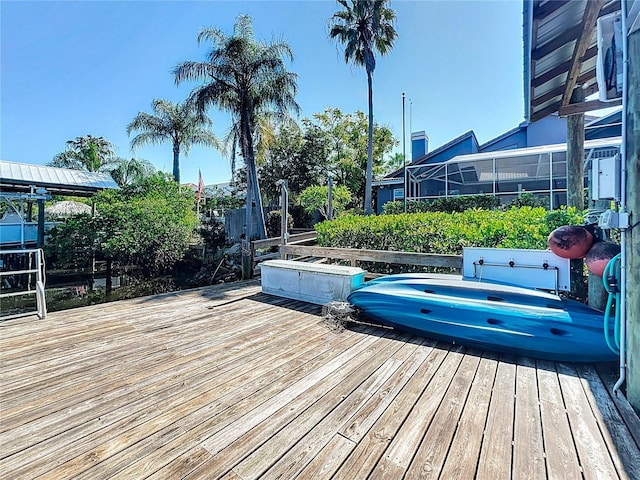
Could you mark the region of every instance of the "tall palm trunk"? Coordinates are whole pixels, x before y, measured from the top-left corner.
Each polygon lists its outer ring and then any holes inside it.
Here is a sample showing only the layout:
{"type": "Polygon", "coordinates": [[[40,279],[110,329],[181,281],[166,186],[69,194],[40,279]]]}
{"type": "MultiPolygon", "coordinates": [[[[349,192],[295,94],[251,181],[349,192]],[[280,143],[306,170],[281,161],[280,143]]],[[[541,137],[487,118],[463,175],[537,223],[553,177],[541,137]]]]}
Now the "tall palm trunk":
{"type": "Polygon", "coordinates": [[[373,100],[372,77],[372,73],[367,69],[368,91],[368,107],[369,111],[368,132],[367,167],[366,169],[365,192],[365,201],[364,210],[366,215],[372,214],[372,184],[373,162],[373,100]]]}
{"type": "Polygon", "coordinates": [[[250,172],[248,156],[248,140],[244,134],[243,125],[240,126],[243,133],[240,138],[241,149],[243,157],[247,166],[247,178],[245,212],[245,219],[244,238],[242,241],[242,279],[253,279],[253,253],[250,247],[252,234],[253,233],[251,208],[253,201],[253,178],[250,172]]]}
{"type": "Polygon", "coordinates": [[[174,142],[173,149],[173,173],[174,179],[176,183],[180,184],[180,173],[179,160],[180,148],[179,144],[175,143],[174,142]]]}
{"type": "MultiPolygon", "coordinates": [[[[251,132],[248,116],[246,110],[242,112],[241,129],[243,133],[241,141],[243,153],[247,169],[247,198],[249,199],[249,191],[256,205],[257,226],[258,230],[256,233],[258,238],[262,239],[266,238],[266,233],[264,215],[258,182],[256,165],[255,160],[255,154],[252,141],[251,132]]],[[[252,223],[250,220],[251,204],[248,200],[247,205],[248,214],[247,217],[247,236],[249,241],[253,235],[252,223]]]]}
{"type": "Polygon", "coordinates": [[[241,145],[242,153],[247,169],[247,184],[246,201],[245,224],[246,226],[242,257],[242,270],[244,279],[248,279],[253,277],[253,263],[252,252],[250,245],[253,235],[252,203],[255,199],[258,224],[258,236],[261,240],[266,237],[264,220],[262,208],[262,204],[259,192],[254,154],[247,109],[243,109],[241,116],[241,145]]]}

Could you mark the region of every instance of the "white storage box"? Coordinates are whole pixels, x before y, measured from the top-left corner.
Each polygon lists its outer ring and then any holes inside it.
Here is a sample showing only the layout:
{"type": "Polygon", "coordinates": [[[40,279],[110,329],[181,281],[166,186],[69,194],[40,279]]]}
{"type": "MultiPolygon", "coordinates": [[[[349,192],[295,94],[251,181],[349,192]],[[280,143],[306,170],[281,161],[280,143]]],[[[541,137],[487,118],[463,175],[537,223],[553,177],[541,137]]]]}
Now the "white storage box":
{"type": "Polygon", "coordinates": [[[274,295],[321,305],[334,301],[346,301],[349,294],[363,283],[366,271],[360,268],[334,265],[316,264],[287,260],[270,260],[260,263],[262,292],[274,295]]]}

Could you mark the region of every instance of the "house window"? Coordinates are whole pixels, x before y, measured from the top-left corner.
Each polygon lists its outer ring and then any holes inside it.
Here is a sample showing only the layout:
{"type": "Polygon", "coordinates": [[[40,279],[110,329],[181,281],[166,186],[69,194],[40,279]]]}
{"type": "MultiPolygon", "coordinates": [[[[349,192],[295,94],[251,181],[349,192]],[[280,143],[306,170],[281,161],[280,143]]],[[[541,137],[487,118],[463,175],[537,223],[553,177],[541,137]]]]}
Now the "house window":
{"type": "Polygon", "coordinates": [[[393,200],[399,200],[404,198],[404,188],[395,188],[397,189],[393,189],[393,200]]]}

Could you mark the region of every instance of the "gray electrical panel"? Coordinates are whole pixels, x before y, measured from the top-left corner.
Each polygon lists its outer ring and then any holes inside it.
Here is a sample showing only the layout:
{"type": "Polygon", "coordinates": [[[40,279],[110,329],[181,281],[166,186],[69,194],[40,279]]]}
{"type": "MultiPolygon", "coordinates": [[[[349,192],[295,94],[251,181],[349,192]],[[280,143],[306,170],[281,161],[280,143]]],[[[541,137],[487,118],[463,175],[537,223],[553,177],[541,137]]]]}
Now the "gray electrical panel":
{"type": "Polygon", "coordinates": [[[614,157],[600,158],[592,159],[591,192],[591,196],[593,200],[611,200],[620,201],[620,154],[616,154],[614,157]]]}

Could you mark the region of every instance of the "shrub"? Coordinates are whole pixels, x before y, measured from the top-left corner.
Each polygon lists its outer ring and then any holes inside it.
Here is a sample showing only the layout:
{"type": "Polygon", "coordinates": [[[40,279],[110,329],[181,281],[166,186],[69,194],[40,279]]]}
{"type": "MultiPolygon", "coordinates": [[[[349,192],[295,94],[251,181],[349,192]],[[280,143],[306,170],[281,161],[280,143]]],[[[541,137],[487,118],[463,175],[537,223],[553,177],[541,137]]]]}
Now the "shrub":
{"type": "Polygon", "coordinates": [[[542,207],[548,210],[549,206],[549,200],[548,196],[536,196],[529,192],[521,192],[515,199],[510,202],[509,207],[521,207],[525,206],[536,207],[542,207]]]}
{"type": "Polygon", "coordinates": [[[94,254],[98,260],[138,265],[147,277],[170,271],[173,267],[187,252],[198,222],[193,206],[193,192],[181,190],[169,175],[159,172],[146,177],[138,184],[126,186],[119,190],[105,190],[94,197],[97,213],[94,217],[87,215],[77,217],[57,226],[51,233],[47,254],[55,257],[57,268],[80,267],[88,264],[94,254]]]}
{"type": "MultiPolygon", "coordinates": [[[[461,196],[443,197],[432,200],[418,201],[407,201],[407,213],[430,212],[448,212],[446,213],[461,212],[471,209],[494,209],[500,207],[500,202],[498,198],[492,195],[474,195],[470,196],[461,196]]],[[[383,214],[399,214],[404,213],[404,201],[394,201],[383,204],[383,214]]]]}
{"type": "Polygon", "coordinates": [[[203,241],[206,246],[214,249],[214,250],[225,247],[226,242],[225,223],[214,217],[210,217],[202,220],[198,228],[198,231],[202,237],[203,241]]]}
{"type": "Polygon", "coordinates": [[[461,254],[464,246],[485,247],[547,249],[547,235],[559,225],[582,223],[582,216],[573,208],[558,210],[550,212],[540,207],[511,208],[505,211],[497,210],[469,210],[454,213],[434,212],[359,217],[350,215],[341,217],[333,221],[320,223],[315,226],[318,236],[318,243],[322,246],[446,254],[461,254]]]}
{"type": "MultiPolygon", "coordinates": [[[[268,238],[279,237],[281,234],[281,210],[275,210],[268,213],[266,221],[266,225],[267,235],[268,238]]],[[[289,231],[294,225],[294,220],[292,215],[289,212],[287,215],[287,224],[289,231]]]]}

